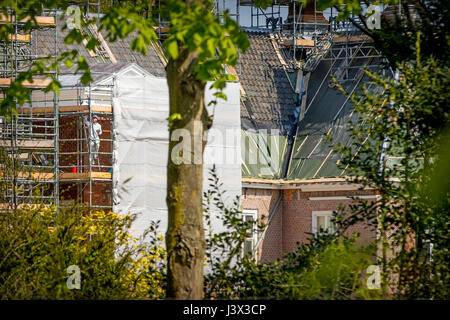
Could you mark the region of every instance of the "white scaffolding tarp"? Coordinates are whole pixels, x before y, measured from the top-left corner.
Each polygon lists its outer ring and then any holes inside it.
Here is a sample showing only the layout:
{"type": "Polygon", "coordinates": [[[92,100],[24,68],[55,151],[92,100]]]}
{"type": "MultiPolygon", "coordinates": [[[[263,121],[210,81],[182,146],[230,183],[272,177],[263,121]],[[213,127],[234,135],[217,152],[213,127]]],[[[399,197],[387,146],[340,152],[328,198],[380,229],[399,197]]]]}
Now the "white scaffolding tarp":
{"type": "MultiPolygon", "coordinates": [[[[168,130],[169,98],[167,82],[165,78],[158,78],[151,75],[135,72],[126,72],[115,75],[115,96],[113,100],[114,120],[114,160],[113,176],[114,212],[136,214],[137,218],[131,229],[132,235],[139,236],[150,225],[151,221],[161,220],[159,232],[164,234],[167,228],[166,183],[168,152],[168,130]]],[[[231,205],[235,197],[241,195],[240,125],[239,83],[228,83],[224,93],[228,96],[227,101],[219,100],[217,105],[208,107],[209,112],[214,114],[213,126],[210,130],[204,156],[204,192],[210,183],[208,170],[215,163],[220,180],[226,193],[227,204],[231,205]]],[[[217,233],[222,227],[218,219],[213,219],[213,227],[217,233]]],[[[210,89],[205,96],[206,104],[213,99],[213,93],[210,89]]]]}

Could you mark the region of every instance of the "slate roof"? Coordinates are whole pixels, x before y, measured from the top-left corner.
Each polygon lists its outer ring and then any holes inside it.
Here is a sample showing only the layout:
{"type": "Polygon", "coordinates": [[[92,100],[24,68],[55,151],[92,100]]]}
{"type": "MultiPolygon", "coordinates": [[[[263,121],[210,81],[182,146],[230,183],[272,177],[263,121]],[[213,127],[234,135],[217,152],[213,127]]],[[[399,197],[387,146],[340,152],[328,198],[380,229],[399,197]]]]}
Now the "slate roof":
{"type": "MultiPolygon", "coordinates": [[[[164,65],[153,47],[149,45],[147,54],[145,56],[131,50],[130,47],[130,43],[134,36],[132,35],[126,39],[122,40],[119,39],[114,43],[106,41],[109,48],[115,57],[118,63],[136,63],[147,71],[156,76],[165,77],[165,70],[164,65]]],[[[64,39],[71,30],[61,30],[65,22],[58,17],[57,22],[57,40],[56,40],[59,53],[75,49],[78,50],[80,56],[84,56],[89,64],[92,65],[103,62],[95,57],[91,57],[91,56],[83,44],[78,44],[75,42],[70,45],[65,44],[64,39]]],[[[37,39],[37,54],[43,56],[55,54],[55,31],[52,27],[45,29],[41,29],[35,32],[35,35],[37,39]]]]}
{"type": "MultiPolygon", "coordinates": [[[[348,131],[350,122],[356,123],[359,115],[354,112],[353,105],[346,96],[336,89],[325,84],[320,86],[330,67],[330,61],[323,60],[311,75],[307,92],[307,111],[304,118],[299,122],[297,134],[290,163],[286,179],[305,179],[344,176],[348,173],[337,165],[342,155],[334,152],[335,146],[339,143],[348,146],[351,142],[351,137],[348,131]],[[332,136],[333,143],[328,142],[325,137],[328,132],[332,136]]],[[[363,84],[368,84],[368,77],[363,75],[359,81],[350,81],[341,84],[347,92],[358,91],[363,84]]],[[[367,63],[375,65],[379,64],[378,59],[370,60],[360,59],[358,64],[367,63]]],[[[351,78],[359,70],[351,70],[351,78]]],[[[331,83],[331,74],[326,81],[331,83]]]]}
{"type": "MultiPolygon", "coordinates": [[[[329,61],[322,61],[311,75],[307,92],[307,112],[299,124],[291,158],[284,150],[285,137],[295,135],[296,125],[295,111],[297,107],[296,95],[291,85],[288,75],[279,58],[273,42],[268,33],[254,32],[247,32],[251,45],[247,52],[240,55],[236,68],[244,94],[241,95],[241,126],[243,130],[279,129],[279,148],[281,162],[290,161],[286,179],[300,179],[341,176],[343,172],[338,167],[339,156],[332,152],[332,145],[323,137],[329,130],[336,141],[345,144],[350,143],[347,131],[349,121],[356,119],[351,103],[335,89],[326,84],[322,86],[313,101],[312,100],[329,68],[329,61]]],[[[131,38],[107,44],[119,63],[99,69],[113,71],[127,63],[135,63],[155,76],[165,76],[164,66],[153,47],[148,47],[148,54],[144,56],[130,50],[129,46],[131,38]]],[[[99,61],[91,56],[83,45],[74,44],[69,46],[63,42],[68,30],[60,31],[63,23],[59,20],[57,44],[60,52],[76,49],[94,67],[93,71],[97,70],[99,61]]],[[[38,55],[54,54],[54,30],[48,29],[38,31],[38,55]]],[[[249,169],[242,175],[260,177],[260,168],[247,165],[249,169]]],[[[279,178],[281,165],[277,164],[276,168],[269,178],[279,178]]],[[[350,81],[345,87],[350,90],[359,84],[350,81]]],[[[363,79],[359,85],[367,81],[363,79]]]]}
{"type": "Polygon", "coordinates": [[[294,127],[295,119],[294,112],[296,107],[294,91],[290,83],[286,73],[268,34],[264,33],[246,32],[251,44],[246,53],[240,55],[238,65],[236,69],[239,74],[239,79],[246,94],[241,97],[241,117],[242,129],[246,130],[251,129],[279,129],[283,133],[288,133],[294,127]]]}
{"type": "Polygon", "coordinates": [[[159,77],[165,77],[166,75],[165,69],[163,64],[160,59],[155,50],[152,46],[148,47],[147,55],[143,55],[139,53],[135,52],[130,49],[130,43],[134,36],[132,35],[125,39],[119,39],[115,42],[108,42],[108,45],[118,62],[129,63],[133,62],[152,74],[159,77]]]}
{"type": "MultiPolygon", "coordinates": [[[[92,78],[92,83],[97,83],[105,79],[127,67],[133,65],[133,63],[127,63],[120,62],[116,63],[99,63],[90,65],[90,70],[92,78]]],[[[61,68],[61,74],[59,80],[63,86],[74,86],[80,84],[80,80],[81,74],[75,74],[76,68],[74,65],[71,69],[61,68]]]]}
{"type": "MultiPolygon", "coordinates": [[[[97,60],[91,57],[86,49],[83,44],[77,44],[75,41],[72,45],[68,45],[64,42],[64,38],[69,34],[70,30],[61,30],[65,23],[63,21],[59,15],[57,18],[56,42],[57,52],[58,54],[66,51],[70,51],[75,49],[78,51],[79,55],[85,57],[89,64],[93,64],[97,63],[97,60]]],[[[37,46],[36,50],[38,55],[41,56],[55,55],[55,28],[46,28],[34,31],[32,41],[37,41],[37,46]]]]}
{"type": "MultiPolygon", "coordinates": [[[[251,164],[243,157],[242,176],[247,177],[274,179],[282,178],[290,180],[319,178],[326,177],[339,177],[347,173],[338,166],[341,155],[334,152],[334,146],[324,137],[328,132],[332,137],[334,144],[341,143],[347,146],[351,141],[348,131],[350,121],[355,121],[358,116],[353,110],[353,105],[347,98],[334,87],[327,85],[332,81],[330,72],[331,60],[322,60],[317,67],[310,75],[306,92],[306,113],[297,126],[294,114],[297,107],[296,98],[287,74],[283,68],[269,34],[265,33],[254,33],[248,32],[251,45],[248,51],[240,56],[240,64],[237,68],[242,87],[246,94],[241,97],[241,118],[242,128],[245,132],[254,129],[280,129],[279,145],[275,157],[278,161],[269,165],[272,171],[262,174],[261,164],[251,164]],[[283,135],[287,140],[282,141],[283,135]]],[[[252,143],[246,142],[244,138],[241,143],[246,148],[255,149],[255,144],[263,153],[270,149],[265,144],[265,139],[258,139],[254,138],[252,143]]],[[[342,84],[347,91],[358,90],[363,83],[367,83],[367,77],[359,77],[359,81],[351,80],[342,84]]],[[[375,66],[379,64],[379,60],[362,58],[352,62],[353,67],[367,63],[375,66]]],[[[357,68],[350,70],[349,79],[353,79],[361,71],[357,68]]],[[[253,133],[244,132],[243,137],[252,137],[253,133]]],[[[246,153],[254,152],[257,150],[250,150],[246,153]]]]}

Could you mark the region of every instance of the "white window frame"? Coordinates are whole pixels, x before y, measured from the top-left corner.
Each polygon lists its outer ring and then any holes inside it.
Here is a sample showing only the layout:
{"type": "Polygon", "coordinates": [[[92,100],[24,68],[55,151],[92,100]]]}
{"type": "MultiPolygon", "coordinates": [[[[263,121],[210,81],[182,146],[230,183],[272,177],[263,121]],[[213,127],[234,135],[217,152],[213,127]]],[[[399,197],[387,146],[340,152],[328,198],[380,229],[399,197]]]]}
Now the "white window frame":
{"type": "MultiPolygon", "coordinates": [[[[317,230],[318,226],[317,225],[317,217],[322,216],[328,216],[332,217],[333,215],[333,211],[331,210],[327,210],[329,211],[313,211],[312,214],[312,233],[316,235],[317,235],[319,230],[317,230]]],[[[327,224],[326,228],[328,229],[329,226],[327,224]]]]}
{"type": "MultiPolygon", "coordinates": [[[[245,216],[250,216],[253,218],[252,239],[252,255],[257,243],[257,228],[258,210],[256,209],[243,209],[241,216],[242,216],[242,219],[245,219],[245,216]]],[[[245,255],[244,248],[243,248],[242,254],[245,255]]],[[[251,238],[249,237],[250,238],[246,238],[246,240],[251,238]]],[[[243,245],[245,246],[245,242],[243,245]]]]}

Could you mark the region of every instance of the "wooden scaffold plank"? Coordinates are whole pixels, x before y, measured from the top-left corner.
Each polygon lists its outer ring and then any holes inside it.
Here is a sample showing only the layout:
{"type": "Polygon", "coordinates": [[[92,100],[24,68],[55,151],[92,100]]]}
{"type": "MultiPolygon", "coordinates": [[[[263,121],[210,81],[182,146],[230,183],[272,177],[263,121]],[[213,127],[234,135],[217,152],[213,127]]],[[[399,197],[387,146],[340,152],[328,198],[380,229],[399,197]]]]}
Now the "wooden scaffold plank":
{"type": "MultiPolygon", "coordinates": [[[[24,172],[20,171],[16,173],[16,177],[20,179],[25,179],[44,180],[53,180],[54,177],[54,173],[44,172],[24,172]]],[[[3,178],[4,175],[3,172],[0,172],[0,178],[3,178]]]]}
{"type": "Polygon", "coordinates": [[[95,180],[111,180],[112,178],[112,173],[106,172],[94,172],[88,173],[90,172],[77,173],[67,172],[65,173],[61,173],[60,176],[60,180],[62,181],[67,180],[71,181],[76,180],[87,180],[91,178],[95,180]]]}
{"type": "MultiPolygon", "coordinates": [[[[50,84],[52,80],[48,79],[35,79],[31,82],[27,81],[25,81],[21,84],[26,87],[33,88],[45,88],[50,84]]],[[[7,87],[11,85],[11,83],[15,80],[12,78],[0,78],[0,87],[7,87]]]]}
{"type": "MultiPolygon", "coordinates": [[[[44,26],[55,26],[55,18],[52,16],[36,16],[35,18],[37,25],[44,26]]],[[[15,17],[7,16],[0,14],[0,23],[13,22],[15,22],[15,17]]],[[[26,17],[18,21],[19,24],[24,24],[31,20],[31,17],[26,17]]]]}
{"type": "MultiPolygon", "coordinates": [[[[54,147],[54,140],[18,140],[17,143],[17,148],[19,149],[36,150],[49,149],[53,149],[54,147]]],[[[0,140],[0,147],[8,148],[12,148],[13,145],[11,140],[0,140]]]]}
{"type": "MultiPolygon", "coordinates": [[[[60,174],[60,181],[83,181],[91,179],[96,180],[112,180],[112,173],[106,172],[85,172],[79,173],[65,172],[60,174]]],[[[54,176],[54,173],[48,172],[24,172],[20,171],[16,173],[16,177],[22,179],[48,180],[53,180],[54,176]]],[[[0,178],[3,178],[4,174],[0,171],[0,178]]]]}
{"type": "Polygon", "coordinates": [[[8,36],[9,40],[10,41],[25,42],[29,42],[30,40],[30,34],[20,34],[12,35],[12,34],[8,36]]]}
{"type": "MultiPolygon", "coordinates": [[[[79,112],[85,112],[85,113],[89,112],[89,107],[86,105],[75,105],[71,106],[59,106],[58,109],[60,113],[79,112]]],[[[25,107],[21,110],[26,114],[30,113],[37,114],[54,114],[54,107],[35,107],[31,108],[25,107]]],[[[113,109],[111,106],[94,105],[90,107],[92,113],[112,113],[113,109]]]]}
{"type": "Polygon", "coordinates": [[[370,37],[366,35],[355,35],[347,37],[347,36],[342,35],[337,35],[332,38],[333,43],[344,43],[348,41],[349,42],[358,42],[369,41],[370,39],[370,37]]]}
{"type": "MultiPolygon", "coordinates": [[[[297,46],[310,47],[314,47],[315,45],[315,40],[299,39],[295,39],[295,45],[297,46]]],[[[283,44],[286,46],[293,46],[294,44],[294,39],[283,39],[283,44]]]]}
{"type": "MultiPolygon", "coordinates": [[[[18,210],[24,210],[30,209],[28,210],[45,209],[43,208],[48,209],[50,206],[47,204],[32,203],[26,204],[28,203],[24,203],[22,204],[18,204],[17,207],[18,210]]],[[[13,208],[13,206],[9,203],[0,203],[0,211],[5,211],[14,209],[13,208]]]]}

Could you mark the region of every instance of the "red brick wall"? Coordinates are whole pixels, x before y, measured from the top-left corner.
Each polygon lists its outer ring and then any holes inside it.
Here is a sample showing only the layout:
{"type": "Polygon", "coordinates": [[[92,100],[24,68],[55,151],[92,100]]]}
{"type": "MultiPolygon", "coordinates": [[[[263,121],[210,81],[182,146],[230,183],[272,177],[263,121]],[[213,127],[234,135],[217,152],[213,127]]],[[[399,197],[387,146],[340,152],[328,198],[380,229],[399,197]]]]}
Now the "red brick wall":
{"type": "MultiPolygon", "coordinates": [[[[267,222],[268,214],[275,204],[277,199],[281,192],[282,196],[282,200],[267,231],[263,241],[259,249],[258,259],[262,261],[266,260],[272,261],[286,253],[293,251],[298,247],[298,243],[307,243],[310,235],[306,234],[312,232],[312,211],[332,211],[337,210],[341,204],[345,206],[351,204],[353,200],[309,200],[310,197],[323,197],[357,195],[373,195],[375,191],[331,191],[309,192],[301,192],[300,189],[281,190],[243,188],[243,196],[242,205],[244,209],[257,209],[259,218],[265,216],[264,222],[267,222]]],[[[361,234],[359,242],[366,243],[374,239],[375,233],[364,223],[359,223],[348,229],[348,234],[352,234],[357,231],[361,234]]]]}
{"type": "MultiPolygon", "coordinates": [[[[281,194],[279,190],[261,189],[243,189],[243,208],[248,209],[254,209],[258,210],[258,221],[267,224],[271,212],[276,204],[278,198],[281,194]]],[[[268,228],[265,236],[261,244],[260,244],[257,256],[259,260],[267,260],[272,261],[281,256],[282,248],[282,241],[281,237],[282,231],[282,212],[281,203],[280,203],[268,228]]],[[[262,234],[262,230],[258,234],[258,241],[262,234]]]]}
{"type": "MultiPolygon", "coordinates": [[[[71,152],[75,154],[60,155],[60,166],[72,166],[73,164],[77,164],[77,157],[75,153],[77,152],[77,143],[75,140],[77,137],[77,123],[82,120],[81,115],[76,116],[63,115],[65,116],[60,116],[59,125],[59,135],[60,139],[75,139],[72,141],[61,141],[59,150],[62,152],[71,152]]],[[[109,154],[99,154],[100,165],[105,166],[112,166],[112,159],[111,155],[112,149],[112,143],[109,141],[101,141],[104,139],[112,139],[111,128],[111,121],[107,118],[99,117],[99,123],[101,124],[103,133],[99,136],[101,140],[99,152],[105,152],[109,154]]],[[[78,172],[85,172],[88,170],[89,158],[87,153],[83,155],[82,161],[83,167],[76,168],[78,172]]],[[[87,140],[82,143],[83,152],[88,152],[87,140]]],[[[105,168],[99,169],[95,168],[95,171],[101,171],[105,172],[109,170],[109,168],[105,168]]],[[[71,168],[62,168],[61,170],[65,172],[71,172],[71,168]]]]}
{"type": "MultiPolygon", "coordinates": [[[[92,182],[92,204],[102,206],[110,206],[112,198],[112,189],[111,182],[92,182]]],[[[83,191],[83,203],[89,203],[89,183],[83,191]]]]}
{"type": "Polygon", "coordinates": [[[82,199],[78,196],[78,188],[76,184],[72,183],[64,183],[60,182],[60,186],[59,190],[60,200],[62,201],[66,201],[70,202],[70,200],[78,200],[75,202],[81,202],[82,199]]]}
{"type": "MultiPolygon", "coordinates": [[[[77,183],[60,183],[60,200],[64,202],[61,203],[73,203],[70,201],[75,201],[76,203],[80,203],[89,204],[89,182],[85,181],[77,183]]],[[[112,186],[110,181],[103,181],[99,182],[95,181],[92,184],[92,205],[105,206],[112,206],[112,186]]],[[[105,208],[104,210],[109,210],[105,208]]]]}
{"type": "MultiPolygon", "coordinates": [[[[59,123],[59,138],[62,139],[77,139],[77,116],[60,116],[59,123]]],[[[75,140],[71,141],[59,141],[59,152],[71,152],[75,153],[77,150],[77,142],[75,140]]],[[[77,158],[76,154],[65,154],[59,156],[59,166],[71,166],[77,163],[77,158]]],[[[71,172],[70,168],[60,168],[60,172],[71,172]]]]}
{"type": "MultiPolygon", "coordinates": [[[[71,172],[71,166],[77,163],[77,143],[75,140],[77,137],[77,126],[82,120],[82,115],[62,115],[59,120],[59,135],[60,139],[75,139],[72,141],[66,141],[60,142],[60,152],[70,152],[74,154],[60,155],[59,162],[63,168],[59,168],[61,172],[71,172]]],[[[107,118],[99,116],[99,123],[101,124],[103,133],[99,136],[101,140],[99,152],[106,152],[110,154],[99,154],[99,161],[101,166],[112,166],[112,143],[109,141],[102,141],[102,139],[112,139],[111,125],[111,121],[107,118]]],[[[60,182],[60,198],[63,200],[74,200],[77,202],[89,203],[89,184],[86,182],[78,182],[82,190],[78,192],[77,183],[73,183],[60,182]]],[[[92,205],[111,206],[112,188],[110,180],[105,182],[94,182],[92,185],[92,205]]],[[[88,154],[84,154],[82,158],[83,167],[77,167],[77,172],[88,172],[89,159],[88,154]]],[[[93,167],[93,171],[107,172],[110,168],[101,168],[93,167]]],[[[88,152],[87,142],[83,142],[83,151],[88,152]]]]}

